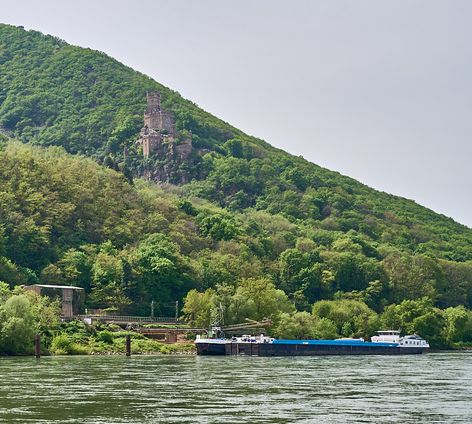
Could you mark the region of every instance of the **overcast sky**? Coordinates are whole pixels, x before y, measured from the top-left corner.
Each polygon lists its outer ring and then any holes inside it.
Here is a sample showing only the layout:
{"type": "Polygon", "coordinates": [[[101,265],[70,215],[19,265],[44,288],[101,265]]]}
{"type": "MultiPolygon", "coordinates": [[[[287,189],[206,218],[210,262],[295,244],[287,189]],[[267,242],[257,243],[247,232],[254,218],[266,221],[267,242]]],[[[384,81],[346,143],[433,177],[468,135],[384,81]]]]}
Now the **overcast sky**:
{"type": "Polygon", "coordinates": [[[470,169],[472,154],[472,1],[398,0],[391,1],[371,0],[284,0],[227,0],[109,0],[51,1],[0,0],[0,21],[56,35],[70,43],[103,51],[177,91],[203,108],[247,132],[291,153],[355,178],[377,189],[409,198],[472,227],[472,180],[470,169]]]}

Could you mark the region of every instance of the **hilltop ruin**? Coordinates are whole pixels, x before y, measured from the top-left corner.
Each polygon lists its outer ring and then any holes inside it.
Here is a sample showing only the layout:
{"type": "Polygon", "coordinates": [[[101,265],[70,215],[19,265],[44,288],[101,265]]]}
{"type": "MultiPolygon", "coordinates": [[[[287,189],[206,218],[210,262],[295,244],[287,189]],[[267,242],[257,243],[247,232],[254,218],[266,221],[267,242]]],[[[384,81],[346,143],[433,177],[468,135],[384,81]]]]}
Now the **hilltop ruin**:
{"type": "Polygon", "coordinates": [[[161,104],[161,97],[159,91],[147,92],[147,108],[144,114],[144,125],[140,133],[140,138],[136,141],[142,148],[143,157],[148,157],[153,154],[163,157],[176,156],[182,159],[186,159],[192,150],[191,133],[189,137],[179,137],[181,134],[176,133],[174,117],[171,112],[163,110],[161,104]]]}
{"type": "Polygon", "coordinates": [[[146,171],[146,177],[152,180],[162,182],[184,183],[188,181],[189,177],[189,173],[184,170],[186,164],[192,151],[192,136],[191,132],[182,132],[176,131],[175,120],[172,112],[163,109],[161,103],[161,95],[158,91],[147,92],[147,106],[144,116],[144,125],[140,132],[140,136],[136,143],[141,147],[144,158],[149,159],[153,159],[157,166],[151,168],[146,171]]]}

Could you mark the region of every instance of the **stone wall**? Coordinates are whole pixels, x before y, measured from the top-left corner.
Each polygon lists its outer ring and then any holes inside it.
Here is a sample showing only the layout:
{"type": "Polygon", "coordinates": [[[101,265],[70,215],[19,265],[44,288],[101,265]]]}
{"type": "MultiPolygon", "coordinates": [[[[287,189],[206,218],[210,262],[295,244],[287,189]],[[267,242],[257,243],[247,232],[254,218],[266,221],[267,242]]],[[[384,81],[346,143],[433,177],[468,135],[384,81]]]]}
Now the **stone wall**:
{"type": "Polygon", "coordinates": [[[189,170],[196,164],[188,162],[193,149],[191,133],[187,136],[182,133],[178,133],[175,129],[175,123],[173,114],[162,109],[160,94],[157,92],[147,92],[147,106],[144,116],[144,125],[140,133],[140,138],[135,142],[142,147],[142,153],[145,158],[153,158],[153,169],[144,170],[144,176],[149,179],[161,182],[184,183],[189,181],[191,172],[189,170]]]}

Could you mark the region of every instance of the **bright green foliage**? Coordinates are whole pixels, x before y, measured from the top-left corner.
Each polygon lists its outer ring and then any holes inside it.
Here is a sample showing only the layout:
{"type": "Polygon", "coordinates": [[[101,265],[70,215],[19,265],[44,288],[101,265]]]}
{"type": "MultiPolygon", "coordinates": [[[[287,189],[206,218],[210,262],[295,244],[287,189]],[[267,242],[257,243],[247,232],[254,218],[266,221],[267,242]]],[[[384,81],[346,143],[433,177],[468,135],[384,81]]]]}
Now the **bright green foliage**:
{"type": "Polygon", "coordinates": [[[283,339],[334,339],[340,336],[338,335],[335,322],[325,318],[320,318],[304,311],[302,312],[297,312],[293,314],[283,313],[280,316],[277,324],[272,333],[277,337],[283,339]]]}
{"type": "Polygon", "coordinates": [[[89,304],[98,307],[106,308],[107,306],[120,311],[125,306],[130,304],[131,302],[126,296],[124,292],[124,265],[122,260],[118,255],[117,250],[113,248],[112,243],[108,242],[101,245],[91,269],[92,285],[91,295],[89,300],[89,304]]]}
{"type": "Polygon", "coordinates": [[[56,355],[80,355],[87,354],[87,349],[76,342],[74,342],[72,338],[68,335],[64,333],[62,333],[55,336],[52,340],[50,348],[50,352],[56,355]]]}
{"type": "Polygon", "coordinates": [[[248,278],[239,282],[229,304],[228,311],[227,323],[232,323],[243,322],[245,318],[257,320],[261,320],[265,318],[276,318],[280,312],[292,312],[294,308],[287,296],[282,290],[276,288],[272,282],[266,278],[248,278]]]}
{"type": "Polygon", "coordinates": [[[246,319],[258,320],[269,319],[276,321],[281,313],[292,313],[295,308],[283,291],[276,288],[268,278],[247,278],[239,281],[236,286],[222,285],[217,286],[216,290],[208,289],[204,292],[193,290],[187,294],[183,308],[184,316],[192,325],[207,326],[212,322],[217,308],[223,308],[223,324],[232,324],[245,322],[246,319]]]}
{"type": "MultiPolygon", "coordinates": [[[[376,255],[376,246],[387,244],[412,253],[421,253],[454,261],[472,259],[472,236],[470,230],[411,201],[375,191],[351,179],[275,149],[261,140],[251,137],[200,109],[194,104],[181,98],[178,94],[145,76],[134,71],[102,53],[69,45],[54,37],[6,25],[0,25],[0,125],[23,141],[43,145],[61,146],[69,152],[88,155],[109,167],[124,172],[129,181],[131,172],[140,176],[154,166],[163,166],[165,159],[152,156],[145,161],[134,142],[141,126],[146,90],[160,90],[164,108],[173,112],[178,130],[192,131],[196,169],[188,172],[197,179],[186,186],[186,193],[207,198],[229,209],[238,211],[251,207],[286,216],[290,221],[301,220],[311,229],[353,233],[350,238],[358,245],[356,252],[344,242],[335,244],[335,250],[359,254],[359,246],[365,256],[376,255]],[[126,160],[123,153],[125,148],[127,152],[126,160]]],[[[43,235],[38,227],[27,236],[40,245],[43,235]]],[[[219,231],[215,228],[216,239],[227,239],[234,235],[219,231]]],[[[122,227],[122,231],[131,235],[133,231],[122,227]]]]}
{"type": "Polygon", "coordinates": [[[274,330],[274,335],[282,339],[312,339],[316,338],[315,329],[316,317],[307,312],[303,311],[304,312],[297,312],[293,314],[283,313],[281,315],[277,326],[274,330]]]}
{"type": "Polygon", "coordinates": [[[183,314],[184,319],[192,326],[199,327],[206,327],[211,323],[212,317],[212,308],[216,307],[216,303],[214,298],[215,294],[213,290],[209,289],[204,292],[199,292],[194,289],[189,291],[184,299],[183,314]]]}
{"type": "MultiPolygon", "coordinates": [[[[327,334],[351,335],[368,334],[374,325],[374,310],[390,319],[429,334],[441,327],[442,337],[450,343],[468,338],[469,319],[465,324],[454,308],[442,314],[438,308],[472,307],[472,230],[411,201],[373,190],[354,180],[292,156],[246,134],[207,113],[168,88],[98,52],[68,45],[59,38],[0,24],[0,280],[14,286],[39,282],[77,285],[86,289],[88,306],[109,307],[124,313],[149,314],[151,300],[158,308],[188,295],[184,315],[201,326],[210,320],[212,307],[224,304],[228,323],[251,318],[278,317],[281,312],[309,311],[315,301],[335,299],[329,313],[315,323],[327,334]],[[167,159],[153,156],[145,160],[135,143],[140,128],[147,90],[160,90],[164,108],[174,113],[177,127],[184,135],[192,131],[194,169],[188,170],[189,182],[180,187],[158,187],[139,178],[156,167],[163,167],[167,159]],[[425,296],[432,305],[411,319],[396,309],[406,301],[418,302],[425,296]],[[29,148],[7,140],[6,133],[26,143],[52,147],[48,149],[29,148]],[[69,153],[89,156],[93,161],[69,153]]],[[[288,315],[294,322],[305,315],[288,315]]],[[[406,308],[417,310],[414,303],[406,308]]]]}
{"type": "Polygon", "coordinates": [[[1,324],[0,341],[1,350],[5,353],[9,354],[16,353],[29,353],[32,349],[35,330],[34,317],[31,310],[31,306],[29,300],[23,295],[16,295],[9,298],[3,305],[0,311],[0,320],[1,324]]]}
{"type": "Polygon", "coordinates": [[[321,339],[336,339],[338,336],[336,324],[331,320],[327,318],[321,318],[316,319],[315,324],[315,330],[314,328],[316,338],[321,339]]]}
{"type": "Polygon", "coordinates": [[[450,327],[452,322],[446,323],[443,312],[439,309],[434,307],[432,302],[429,298],[425,297],[417,300],[403,300],[400,304],[387,306],[382,315],[380,320],[384,328],[400,329],[405,333],[410,334],[417,333],[428,340],[434,346],[442,346],[446,344],[444,336],[444,330],[451,335],[455,332],[450,327]]]}
{"type": "Polygon", "coordinates": [[[58,326],[59,309],[56,302],[52,302],[47,298],[39,296],[32,292],[10,291],[5,283],[0,283],[0,354],[28,354],[32,353],[34,344],[34,336],[37,332],[43,335],[47,339],[51,330],[58,326]]]}
{"type": "Polygon", "coordinates": [[[472,315],[471,311],[467,311],[462,305],[458,307],[451,307],[444,310],[443,315],[446,323],[444,329],[444,336],[449,346],[455,342],[464,341],[472,341],[472,332],[470,332],[472,321],[472,315]]]}
{"type": "MultiPolygon", "coordinates": [[[[180,194],[161,190],[136,179],[134,187],[115,171],[103,169],[89,160],[70,156],[57,149],[44,150],[10,143],[0,152],[0,186],[2,211],[0,225],[3,229],[0,263],[0,277],[12,285],[36,282],[77,285],[86,288],[88,307],[112,307],[120,312],[149,314],[151,300],[157,307],[181,299],[193,288],[203,290],[229,284],[235,299],[250,295],[240,282],[246,280],[255,285],[262,281],[270,281],[276,289],[283,290],[299,310],[310,310],[312,303],[321,299],[347,299],[364,301],[377,312],[390,303],[427,295],[442,307],[462,305],[470,307],[472,300],[472,264],[440,261],[424,255],[414,255],[386,246],[377,249],[354,233],[310,229],[303,223],[293,223],[281,216],[253,210],[232,213],[196,199],[182,201],[180,194]],[[39,239],[33,238],[33,234],[41,234],[39,239]]],[[[249,303],[235,300],[228,311],[231,321],[244,317],[245,313],[255,316],[271,315],[259,312],[249,303]]]]}
{"type": "Polygon", "coordinates": [[[200,217],[198,219],[200,230],[203,235],[212,239],[216,241],[225,240],[230,240],[235,238],[238,234],[237,224],[233,216],[219,213],[210,216],[200,217]]]}
{"type": "Polygon", "coordinates": [[[371,336],[378,328],[378,319],[377,314],[373,311],[364,303],[360,301],[343,299],[343,300],[326,301],[326,300],[316,302],[313,306],[313,315],[322,318],[328,319],[335,324],[337,333],[344,337],[364,337],[371,336]]]}
{"type": "Polygon", "coordinates": [[[90,290],[92,281],[92,269],[93,265],[90,263],[90,259],[85,252],[72,248],[65,252],[57,263],[58,268],[61,270],[61,275],[64,281],[71,285],[85,288],[86,290],[90,290]]]}
{"type": "Polygon", "coordinates": [[[110,344],[113,343],[113,339],[114,339],[113,333],[108,330],[104,330],[97,333],[97,340],[110,344]]]}

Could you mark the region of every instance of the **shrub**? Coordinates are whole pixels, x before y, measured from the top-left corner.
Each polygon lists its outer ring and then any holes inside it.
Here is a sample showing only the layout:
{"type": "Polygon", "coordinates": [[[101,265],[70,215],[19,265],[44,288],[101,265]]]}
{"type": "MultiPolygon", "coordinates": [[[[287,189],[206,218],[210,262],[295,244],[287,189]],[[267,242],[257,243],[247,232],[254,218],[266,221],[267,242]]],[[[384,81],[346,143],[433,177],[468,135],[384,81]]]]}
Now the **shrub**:
{"type": "Polygon", "coordinates": [[[114,334],[111,332],[107,330],[102,331],[98,332],[97,337],[96,337],[98,341],[101,341],[108,344],[112,344],[114,339],[114,334]]]}
{"type": "Polygon", "coordinates": [[[70,337],[66,334],[62,333],[54,337],[51,344],[50,350],[52,354],[59,355],[82,355],[88,353],[86,347],[82,346],[77,343],[73,342],[70,337]]]}

